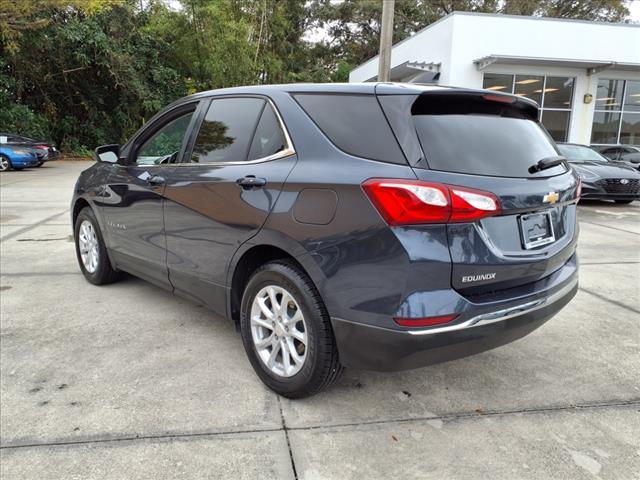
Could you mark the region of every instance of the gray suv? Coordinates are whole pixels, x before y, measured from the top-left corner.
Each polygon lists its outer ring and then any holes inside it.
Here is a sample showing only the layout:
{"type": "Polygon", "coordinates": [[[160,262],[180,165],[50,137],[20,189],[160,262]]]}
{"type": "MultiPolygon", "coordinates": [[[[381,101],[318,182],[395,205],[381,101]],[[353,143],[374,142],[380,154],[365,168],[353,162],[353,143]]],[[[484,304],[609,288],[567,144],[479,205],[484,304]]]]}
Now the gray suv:
{"type": "Polygon", "coordinates": [[[472,355],[514,341],[542,325],[571,300],[578,288],[576,205],[581,185],[538,120],[538,106],[528,99],[487,91],[398,84],[349,84],[253,86],[204,92],[176,101],[153,118],[123,146],[107,145],[96,149],[97,163],[82,173],[76,185],[71,210],[79,267],[93,285],[113,282],[125,271],[200,303],[237,324],[249,359],[261,381],[280,394],[292,398],[311,395],[334,383],[345,367],[389,371],[415,368],[472,355]]]}

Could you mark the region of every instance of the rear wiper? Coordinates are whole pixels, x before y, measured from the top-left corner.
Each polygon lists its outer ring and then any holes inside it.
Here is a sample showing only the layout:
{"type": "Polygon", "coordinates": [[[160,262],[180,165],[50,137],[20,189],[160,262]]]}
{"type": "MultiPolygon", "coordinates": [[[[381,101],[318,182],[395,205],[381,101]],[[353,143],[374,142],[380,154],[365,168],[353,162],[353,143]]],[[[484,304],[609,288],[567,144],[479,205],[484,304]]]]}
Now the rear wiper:
{"type": "Polygon", "coordinates": [[[529,167],[528,171],[532,174],[558,165],[562,164],[567,161],[566,157],[559,155],[553,156],[546,157],[540,160],[535,164],[529,167]]]}

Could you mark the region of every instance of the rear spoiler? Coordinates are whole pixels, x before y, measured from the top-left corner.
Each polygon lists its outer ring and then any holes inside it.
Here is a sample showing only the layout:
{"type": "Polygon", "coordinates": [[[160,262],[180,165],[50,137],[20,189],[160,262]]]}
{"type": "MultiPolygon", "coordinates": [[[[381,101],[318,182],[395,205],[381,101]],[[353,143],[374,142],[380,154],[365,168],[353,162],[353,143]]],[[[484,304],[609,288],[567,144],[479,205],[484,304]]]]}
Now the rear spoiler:
{"type": "Polygon", "coordinates": [[[526,98],[483,90],[462,91],[456,90],[446,90],[442,91],[428,91],[418,95],[412,105],[411,110],[412,115],[468,114],[473,113],[523,118],[537,121],[539,110],[537,103],[526,98]]]}

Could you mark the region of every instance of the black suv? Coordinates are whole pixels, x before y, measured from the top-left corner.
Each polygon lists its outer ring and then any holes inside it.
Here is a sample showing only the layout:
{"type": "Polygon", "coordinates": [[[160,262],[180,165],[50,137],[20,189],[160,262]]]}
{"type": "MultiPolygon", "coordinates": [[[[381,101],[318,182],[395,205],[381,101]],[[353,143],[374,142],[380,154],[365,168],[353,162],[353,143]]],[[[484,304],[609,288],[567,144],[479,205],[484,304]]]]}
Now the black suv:
{"type": "Polygon", "coordinates": [[[112,283],[123,270],[204,305],[237,323],[251,364],[261,379],[276,392],[292,398],[313,394],[333,383],[345,367],[390,371],[414,368],[471,355],[511,342],[538,328],[572,299],[578,286],[576,205],[581,185],[538,120],[538,106],[528,99],[485,91],[397,84],[347,84],[258,86],[209,91],[180,99],[153,118],[124,146],[108,145],[96,149],[98,163],[82,173],[76,185],[71,210],[79,266],[89,283],[112,283]]]}

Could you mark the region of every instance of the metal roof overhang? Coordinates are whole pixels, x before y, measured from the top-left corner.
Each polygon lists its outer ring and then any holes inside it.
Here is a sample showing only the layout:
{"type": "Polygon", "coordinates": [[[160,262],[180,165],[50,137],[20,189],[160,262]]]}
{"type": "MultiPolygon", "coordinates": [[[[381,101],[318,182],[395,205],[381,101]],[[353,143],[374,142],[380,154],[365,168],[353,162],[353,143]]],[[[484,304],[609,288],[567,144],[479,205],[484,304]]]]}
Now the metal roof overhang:
{"type": "Polygon", "coordinates": [[[623,71],[635,71],[640,72],[640,63],[617,62],[593,60],[568,59],[556,58],[532,57],[516,56],[490,55],[474,60],[478,70],[483,70],[492,65],[513,65],[544,66],[573,68],[582,68],[586,69],[588,76],[608,69],[613,69],[623,71]]]}
{"type": "MultiPolygon", "coordinates": [[[[390,81],[399,81],[412,76],[416,76],[425,72],[438,73],[440,72],[441,64],[440,62],[416,62],[406,61],[390,69],[390,81]]],[[[377,81],[377,75],[370,78],[366,81],[377,81]]]]}

